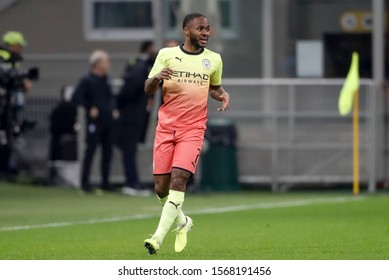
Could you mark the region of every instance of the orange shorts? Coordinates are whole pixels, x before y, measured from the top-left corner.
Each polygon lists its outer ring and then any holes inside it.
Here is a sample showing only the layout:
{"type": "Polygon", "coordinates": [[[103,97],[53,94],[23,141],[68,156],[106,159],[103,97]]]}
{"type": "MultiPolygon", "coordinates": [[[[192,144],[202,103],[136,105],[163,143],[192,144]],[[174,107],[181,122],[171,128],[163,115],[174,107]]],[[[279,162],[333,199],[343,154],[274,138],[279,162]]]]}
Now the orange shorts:
{"type": "Polygon", "coordinates": [[[203,142],[205,130],[201,129],[197,129],[185,131],[180,131],[164,130],[157,128],[154,145],[153,164],[153,171],[154,175],[159,175],[170,174],[173,167],[186,170],[193,174],[195,173],[197,165],[198,164],[203,142]]]}

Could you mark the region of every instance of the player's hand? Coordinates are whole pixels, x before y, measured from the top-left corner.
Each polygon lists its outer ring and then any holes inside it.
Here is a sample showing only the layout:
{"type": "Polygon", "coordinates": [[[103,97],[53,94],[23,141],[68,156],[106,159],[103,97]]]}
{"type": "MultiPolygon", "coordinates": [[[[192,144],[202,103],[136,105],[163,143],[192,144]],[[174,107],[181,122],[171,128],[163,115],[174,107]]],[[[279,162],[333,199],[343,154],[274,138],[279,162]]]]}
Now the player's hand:
{"type": "Polygon", "coordinates": [[[222,107],[217,109],[219,112],[227,110],[230,106],[230,97],[228,93],[226,92],[225,92],[219,97],[222,98],[222,107]]]}
{"type": "Polygon", "coordinates": [[[99,111],[97,107],[92,107],[89,111],[89,116],[93,119],[97,119],[99,115],[99,111]]]}
{"type": "Polygon", "coordinates": [[[165,69],[161,69],[163,70],[155,76],[159,81],[166,80],[170,80],[173,73],[173,72],[174,71],[169,68],[163,68],[165,69]]]}

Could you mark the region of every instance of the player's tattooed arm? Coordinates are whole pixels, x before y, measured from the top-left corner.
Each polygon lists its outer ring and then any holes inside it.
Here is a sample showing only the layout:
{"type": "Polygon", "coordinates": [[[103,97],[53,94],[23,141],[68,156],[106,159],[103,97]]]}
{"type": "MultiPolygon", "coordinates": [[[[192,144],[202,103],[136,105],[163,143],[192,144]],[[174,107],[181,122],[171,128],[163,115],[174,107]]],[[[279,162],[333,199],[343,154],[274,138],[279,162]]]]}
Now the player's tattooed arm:
{"type": "Polygon", "coordinates": [[[221,85],[219,86],[210,86],[210,88],[209,92],[211,97],[216,100],[222,102],[222,107],[218,108],[218,111],[223,111],[227,110],[230,106],[230,97],[229,93],[225,91],[223,87],[221,85]]]}
{"type": "Polygon", "coordinates": [[[160,84],[163,80],[170,80],[173,73],[173,71],[169,68],[163,68],[162,71],[153,77],[146,80],[145,85],[145,90],[146,94],[150,95],[155,93],[157,91],[160,84]]]}
{"type": "Polygon", "coordinates": [[[161,80],[157,79],[155,75],[154,77],[147,79],[145,83],[145,89],[144,89],[147,95],[151,95],[155,93],[157,91],[158,87],[161,82],[161,80]]]}

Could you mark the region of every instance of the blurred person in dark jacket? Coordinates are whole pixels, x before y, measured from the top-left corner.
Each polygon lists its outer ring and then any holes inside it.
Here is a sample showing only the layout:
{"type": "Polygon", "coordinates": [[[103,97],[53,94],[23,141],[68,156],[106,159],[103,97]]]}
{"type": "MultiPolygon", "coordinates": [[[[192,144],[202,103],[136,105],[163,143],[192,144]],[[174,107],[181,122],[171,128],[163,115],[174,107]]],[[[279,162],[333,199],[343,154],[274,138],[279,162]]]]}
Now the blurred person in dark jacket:
{"type": "Polygon", "coordinates": [[[101,167],[101,175],[102,179],[101,186],[101,190],[114,191],[109,182],[110,166],[112,154],[113,134],[114,120],[119,117],[119,113],[116,109],[116,101],[112,92],[111,83],[108,73],[110,69],[110,60],[108,55],[105,51],[97,50],[91,54],[89,59],[90,67],[90,73],[81,79],[75,90],[73,98],[73,102],[84,107],[86,111],[86,148],[82,167],[81,184],[83,190],[88,193],[93,192],[92,188],[89,181],[90,172],[94,155],[97,147],[100,143],[102,152],[101,167]]]}
{"type": "Polygon", "coordinates": [[[151,192],[142,188],[139,179],[137,164],[137,146],[139,142],[144,143],[145,141],[148,124],[153,105],[153,99],[147,96],[144,91],[144,83],[153,64],[156,56],[153,42],[148,41],[141,43],[140,53],[136,60],[130,62],[125,70],[124,77],[124,84],[117,98],[120,115],[118,128],[117,143],[122,152],[123,166],[126,180],[125,185],[122,189],[122,192],[129,195],[150,195],[151,192]]]}
{"type": "Polygon", "coordinates": [[[49,122],[50,120],[50,131],[51,139],[50,137],[49,158],[50,162],[49,177],[49,183],[52,184],[64,184],[63,183],[58,176],[56,161],[77,161],[77,133],[76,129],[77,117],[77,108],[71,101],[73,93],[73,89],[65,87],[61,87],[61,98],[58,104],[53,109],[50,115],[49,122]]]}
{"type": "Polygon", "coordinates": [[[63,137],[70,136],[76,137],[76,130],[75,126],[77,117],[77,108],[71,101],[72,96],[73,92],[69,88],[63,87],[61,90],[61,98],[59,103],[55,106],[50,115],[50,131],[51,135],[50,156],[50,160],[61,160],[68,157],[70,156],[62,151],[62,145],[63,137]]]}

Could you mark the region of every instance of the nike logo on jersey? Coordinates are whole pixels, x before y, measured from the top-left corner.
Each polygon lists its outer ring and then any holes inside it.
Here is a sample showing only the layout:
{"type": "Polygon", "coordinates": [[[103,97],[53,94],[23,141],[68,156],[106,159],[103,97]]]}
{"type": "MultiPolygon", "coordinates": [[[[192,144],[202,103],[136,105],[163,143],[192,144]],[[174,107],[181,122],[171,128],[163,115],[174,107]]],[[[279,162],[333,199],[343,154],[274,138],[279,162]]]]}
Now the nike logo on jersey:
{"type": "Polygon", "coordinates": [[[181,204],[175,204],[174,202],[170,201],[168,202],[172,204],[176,207],[177,210],[179,208],[177,207],[181,204]]]}
{"type": "Polygon", "coordinates": [[[180,60],[178,61],[182,62],[183,57],[179,58],[180,57],[175,57],[175,59],[180,60]]]}

